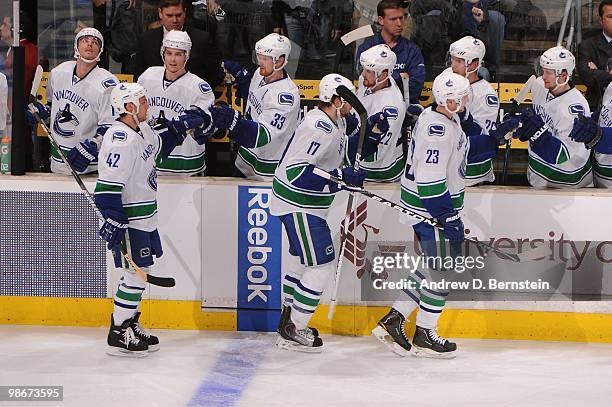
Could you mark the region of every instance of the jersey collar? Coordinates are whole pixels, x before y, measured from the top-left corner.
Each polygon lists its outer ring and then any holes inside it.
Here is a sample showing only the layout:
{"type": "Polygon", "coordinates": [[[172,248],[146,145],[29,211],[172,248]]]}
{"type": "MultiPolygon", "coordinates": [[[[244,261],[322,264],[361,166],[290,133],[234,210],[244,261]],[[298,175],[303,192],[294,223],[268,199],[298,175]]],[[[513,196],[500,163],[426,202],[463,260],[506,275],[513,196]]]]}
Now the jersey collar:
{"type": "Polygon", "coordinates": [[[164,70],[164,74],[162,80],[162,88],[165,90],[171,85],[180,79],[185,75],[186,75],[188,71],[184,71],[186,72],[180,76],[173,81],[167,80],[166,77],[165,72],[166,74],[166,70],[164,70]]]}
{"type": "Polygon", "coordinates": [[[86,73],[86,74],[83,78],[79,78],[76,74],[76,62],[75,65],[73,69],[72,78],[72,85],[74,85],[83,80],[93,71],[99,66],[95,65],[86,73]]]}

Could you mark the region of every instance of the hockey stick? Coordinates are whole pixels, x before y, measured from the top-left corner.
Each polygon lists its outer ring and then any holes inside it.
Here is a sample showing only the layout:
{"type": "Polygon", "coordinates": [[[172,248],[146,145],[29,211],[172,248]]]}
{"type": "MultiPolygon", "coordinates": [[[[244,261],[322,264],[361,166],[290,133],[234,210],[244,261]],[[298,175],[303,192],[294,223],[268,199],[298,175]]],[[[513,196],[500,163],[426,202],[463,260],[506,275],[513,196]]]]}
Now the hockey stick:
{"type": "MultiPolygon", "coordinates": [[[[536,75],[531,75],[521,89],[517,95],[512,101],[512,106],[511,113],[514,114],[518,111],[519,105],[524,101],[531,89],[532,84],[536,79],[536,75]]],[[[509,132],[510,136],[506,135],[506,149],[504,153],[503,167],[502,170],[501,184],[505,185],[506,178],[511,148],[512,138],[512,134],[509,132]]]]}
{"type": "MultiPolygon", "coordinates": [[[[88,202],[100,220],[105,221],[91,194],[85,186],[80,177],[75,171],[49,129],[45,122],[41,119],[31,102],[28,106],[29,111],[33,114],[41,126],[51,142],[57,150],[60,157],[66,164],[70,170],[72,175],[84,194],[88,202]]],[[[135,271],[138,276],[144,281],[156,286],[167,287],[171,287],[175,286],[175,282],[174,278],[168,277],[159,277],[147,274],[138,267],[127,252],[126,248],[120,246],[120,251],[125,259],[135,271]]],[[[30,96],[30,98],[34,95],[40,84],[40,78],[35,75],[30,96]],[[38,83],[35,82],[38,78],[38,83]]],[[[42,71],[42,67],[39,66],[42,71]]],[[[36,72],[38,73],[38,67],[36,72]]]]}
{"type": "MultiPolygon", "coordinates": [[[[328,319],[332,319],[335,308],[339,286],[339,280],[344,258],[344,253],[346,246],[347,236],[349,229],[349,225],[351,214],[354,209],[354,193],[349,192],[349,196],[342,230],[342,235],[339,256],[334,278],[334,284],[328,314],[328,319]]],[[[359,115],[361,124],[359,136],[354,165],[355,170],[359,170],[360,166],[361,156],[366,131],[367,113],[366,109],[354,93],[345,86],[342,85],[337,88],[337,94],[353,107],[359,115]]]]}
{"type": "Polygon", "coordinates": [[[345,47],[352,43],[361,39],[367,38],[374,35],[374,32],[371,25],[365,25],[363,26],[351,31],[340,38],[341,42],[343,46],[339,43],[336,51],[336,56],[333,68],[333,72],[338,72],[341,56],[342,53],[345,47]]]}
{"type": "MultiPolygon", "coordinates": [[[[336,183],[349,191],[359,193],[380,203],[407,215],[413,218],[426,223],[431,226],[443,231],[444,227],[440,222],[434,219],[426,217],[410,210],[396,203],[369,191],[361,187],[352,186],[323,170],[319,168],[314,168],[313,173],[333,182],[336,183]]],[[[465,236],[465,240],[470,242],[483,249],[487,253],[490,251],[495,252],[500,258],[517,262],[521,262],[521,257],[515,254],[506,252],[498,249],[486,243],[465,236]]]]}

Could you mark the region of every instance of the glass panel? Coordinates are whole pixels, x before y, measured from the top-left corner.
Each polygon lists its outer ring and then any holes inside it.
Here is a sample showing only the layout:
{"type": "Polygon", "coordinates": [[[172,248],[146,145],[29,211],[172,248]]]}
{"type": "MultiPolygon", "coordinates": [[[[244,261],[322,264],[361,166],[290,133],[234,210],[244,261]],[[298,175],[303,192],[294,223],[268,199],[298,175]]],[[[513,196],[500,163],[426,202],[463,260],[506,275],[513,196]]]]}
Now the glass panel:
{"type": "Polygon", "coordinates": [[[9,51],[13,41],[12,34],[12,16],[13,14],[11,2],[1,2],[0,5],[0,103],[0,173],[6,173],[10,172],[10,153],[11,127],[12,125],[10,112],[12,103],[12,79],[13,75],[12,62],[12,56],[9,51]]]}

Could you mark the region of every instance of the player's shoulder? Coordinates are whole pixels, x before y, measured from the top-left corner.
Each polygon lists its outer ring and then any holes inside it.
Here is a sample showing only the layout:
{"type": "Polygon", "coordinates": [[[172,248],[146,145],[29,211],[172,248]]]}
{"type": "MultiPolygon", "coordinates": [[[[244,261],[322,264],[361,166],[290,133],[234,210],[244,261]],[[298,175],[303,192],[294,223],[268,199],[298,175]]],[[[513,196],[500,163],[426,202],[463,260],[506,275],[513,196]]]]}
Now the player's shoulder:
{"type": "Polygon", "coordinates": [[[88,82],[92,84],[94,89],[102,93],[115,86],[119,83],[118,79],[110,72],[104,68],[96,67],[90,74],[88,78],[88,82]]]}
{"type": "Polygon", "coordinates": [[[265,94],[265,101],[266,105],[277,108],[288,110],[299,108],[300,104],[300,95],[299,90],[293,81],[288,77],[270,84],[272,87],[270,91],[265,94]]]}
{"type": "Polygon", "coordinates": [[[140,83],[143,81],[153,80],[162,81],[164,73],[164,67],[162,66],[153,66],[148,68],[139,76],[138,81],[140,83]]]}
{"type": "Polygon", "coordinates": [[[137,137],[139,137],[138,133],[136,132],[128,126],[121,122],[117,121],[113,125],[109,127],[104,136],[104,140],[107,145],[111,148],[128,148],[132,144],[133,144],[137,137]]]}
{"type": "Polygon", "coordinates": [[[51,74],[60,73],[67,73],[65,72],[72,74],[76,65],[76,61],[66,61],[61,63],[51,70],[51,74]]]}
{"type": "Polygon", "coordinates": [[[471,85],[474,97],[481,99],[484,104],[492,108],[499,108],[499,99],[496,92],[490,83],[484,79],[480,79],[471,85]]]}
{"type": "Polygon", "coordinates": [[[213,90],[209,83],[195,74],[188,71],[181,79],[181,86],[188,88],[188,91],[191,92],[195,91],[196,89],[205,96],[209,96],[213,95],[213,90]]]}
{"type": "Polygon", "coordinates": [[[314,134],[325,136],[329,136],[333,133],[336,126],[329,117],[323,112],[317,108],[315,108],[306,113],[302,122],[300,126],[303,130],[307,130],[309,133],[314,134]]]}
{"type": "Polygon", "coordinates": [[[581,114],[584,115],[589,115],[590,111],[588,103],[586,99],[582,94],[577,88],[573,87],[563,95],[564,102],[567,106],[567,110],[564,112],[566,116],[577,116],[581,114]]]}
{"type": "Polygon", "coordinates": [[[419,135],[424,137],[425,140],[433,142],[446,139],[451,133],[456,131],[458,126],[456,123],[444,115],[432,109],[432,107],[428,107],[419,115],[418,122],[418,129],[419,135]]]}

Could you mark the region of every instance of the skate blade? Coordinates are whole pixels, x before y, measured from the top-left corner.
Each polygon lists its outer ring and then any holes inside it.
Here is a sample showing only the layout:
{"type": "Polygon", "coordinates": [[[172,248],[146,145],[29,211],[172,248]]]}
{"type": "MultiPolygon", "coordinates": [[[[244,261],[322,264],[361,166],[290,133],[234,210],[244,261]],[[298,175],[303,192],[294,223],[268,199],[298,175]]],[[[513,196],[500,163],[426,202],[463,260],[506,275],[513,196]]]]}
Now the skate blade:
{"type": "Polygon", "coordinates": [[[110,346],[108,346],[106,350],[106,354],[113,356],[125,357],[138,358],[146,357],[148,354],[148,350],[140,351],[129,351],[121,348],[110,346]]]}
{"type": "Polygon", "coordinates": [[[297,343],[292,341],[287,340],[281,337],[279,337],[276,342],[276,346],[281,349],[300,352],[307,353],[321,353],[323,347],[308,347],[297,343]]]}
{"type": "Polygon", "coordinates": [[[148,349],[148,353],[156,352],[160,350],[160,345],[158,344],[156,345],[149,345],[148,349]]]}
{"type": "Polygon", "coordinates": [[[413,346],[413,356],[422,358],[443,359],[452,359],[456,357],[456,351],[440,353],[432,350],[428,348],[421,348],[417,346],[413,346]]]}
{"type": "Polygon", "coordinates": [[[391,351],[396,354],[402,357],[410,356],[412,352],[406,350],[397,344],[388,333],[385,329],[378,325],[377,327],[372,330],[372,335],[387,347],[391,351]]]}

